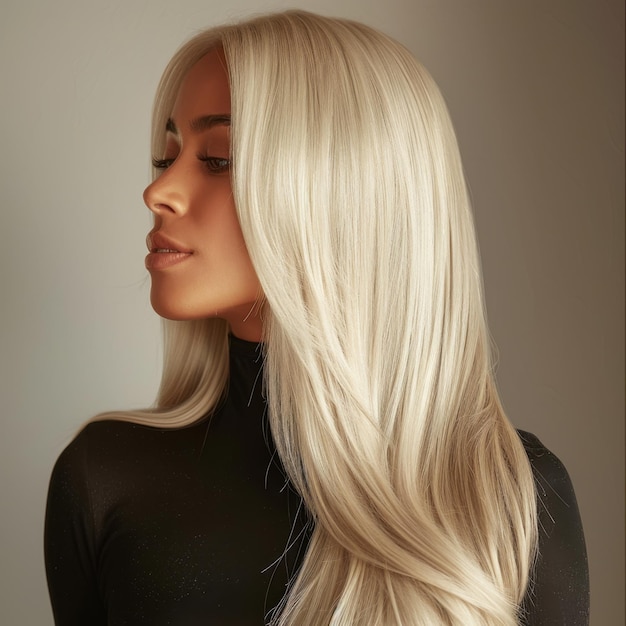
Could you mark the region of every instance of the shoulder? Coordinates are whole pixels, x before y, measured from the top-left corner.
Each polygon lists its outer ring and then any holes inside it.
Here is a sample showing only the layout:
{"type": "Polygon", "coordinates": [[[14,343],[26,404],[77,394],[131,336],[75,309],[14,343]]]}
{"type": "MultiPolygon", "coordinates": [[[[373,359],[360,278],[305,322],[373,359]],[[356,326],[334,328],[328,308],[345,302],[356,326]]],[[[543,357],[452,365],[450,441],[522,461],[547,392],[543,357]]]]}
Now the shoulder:
{"type": "Polygon", "coordinates": [[[527,454],[534,475],[537,494],[538,518],[538,553],[524,606],[528,624],[534,625],[553,624],[566,624],[574,626],[588,624],[589,614],[589,585],[587,555],[582,524],[573,485],[567,470],[561,460],[534,435],[524,431],[517,431],[527,454]]]}
{"type": "MultiPolygon", "coordinates": [[[[61,528],[67,519],[74,518],[87,529],[92,527],[98,537],[105,521],[126,502],[150,494],[156,498],[168,482],[173,483],[184,472],[189,473],[189,468],[202,442],[201,432],[194,428],[175,430],[158,429],[118,420],[93,421],[84,426],[60,454],[52,470],[47,497],[47,520],[50,527],[61,528]]],[[[173,489],[177,486],[173,484],[169,487],[173,489]]]]}
{"type": "Polygon", "coordinates": [[[534,474],[537,485],[544,488],[539,491],[547,489],[559,493],[562,498],[569,499],[573,497],[575,503],[575,498],[571,480],[565,466],[558,457],[541,442],[538,437],[531,433],[525,431],[517,430],[526,452],[534,474]]]}
{"type": "Polygon", "coordinates": [[[147,467],[157,463],[165,445],[175,446],[176,436],[164,437],[165,431],[121,420],[101,420],[87,423],[75,436],[60,454],[52,471],[50,487],[57,495],[60,490],[79,492],[98,490],[104,483],[115,484],[117,478],[134,474],[133,468],[147,467]]]}
{"type": "Polygon", "coordinates": [[[138,425],[128,422],[111,420],[88,422],[75,436],[59,456],[52,473],[83,467],[87,464],[91,465],[96,464],[104,457],[114,456],[127,447],[130,441],[136,440],[140,434],[138,425]]]}
{"type": "Polygon", "coordinates": [[[83,465],[87,464],[95,470],[102,466],[114,467],[118,464],[136,464],[145,462],[166,452],[171,453],[181,448],[188,448],[196,445],[203,432],[201,421],[190,427],[179,429],[159,428],[122,420],[106,419],[87,423],[61,453],[57,462],[58,467],[83,465]]]}
{"type": "Polygon", "coordinates": [[[164,471],[164,465],[175,466],[198,456],[204,442],[206,423],[201,421],[192,426],[180,429],[169,429],[157,428],[126,421],[110,419],[87,423],[61,453],[53,469],[51,484],[72,484],[75,489],[88,488],[92,491],[107,490],[127,482],[130,476],[139,483],[142,477],[148,478],[156,472],[164,471]]]}
{"type": "Polygon", "coordinates": [[[540,529],[548,534],[559,520],[561,526],[574,527],[582,532],[582,527],[574,488],[568,472],[561,460],[538,439],[534,434],[523,431],[518,432],[528,457],[533,473],[537,492],[540,521],[544,526],[540,529]]]}
{"type": "Polygon", "coordinates": [[[63,450],[57,459],[52,471],[50,482],[49,498],[72,497],[86,496],[93,472],[98,469],[102,470],[111,465],[111,461],[122,453],[122,449],[126,447],[122,442],[127,442],[136,425],[128,423],[111,421],[92,422],[85,425],[63,450]]]}
{"type": "Polygon", "coordinates": [[[527,454],[533,472],[537,493],[540,528],[540,541],[542,534],[550,536],[557,530],[562,533],[566,530],[582,534],[582,527],[574,488],[566,467],[556,455],[551,451],[533,434],[523,431],[518,431],[527,454]]]}

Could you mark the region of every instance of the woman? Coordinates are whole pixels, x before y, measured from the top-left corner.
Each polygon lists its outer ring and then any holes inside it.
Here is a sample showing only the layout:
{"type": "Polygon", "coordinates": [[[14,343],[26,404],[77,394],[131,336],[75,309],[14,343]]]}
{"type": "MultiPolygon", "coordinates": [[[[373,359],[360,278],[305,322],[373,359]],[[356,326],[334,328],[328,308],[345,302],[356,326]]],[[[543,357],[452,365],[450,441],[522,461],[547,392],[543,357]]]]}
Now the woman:
{"type": "Polygon", "coordinates": [[[54,468],[49,495],[46,532],[47,574],[57,624],[292,624],[299,625],[584,624],[588,617],[588,585],[584,542],[574,495],[564,467],[532,435],[516,432],[503,413],[494,384],[472,218],[455,136],[442,99],[431,78],[400,44],[360,24],[290,11],[204,32],[187,43],[170,61],[157,92],[153,123],[154,180],[143,195],[156,223],[148,238],[152,307],[165,318],[166,355],[161,389],[154,410],[100,415],[67,447],[54,468]]]}

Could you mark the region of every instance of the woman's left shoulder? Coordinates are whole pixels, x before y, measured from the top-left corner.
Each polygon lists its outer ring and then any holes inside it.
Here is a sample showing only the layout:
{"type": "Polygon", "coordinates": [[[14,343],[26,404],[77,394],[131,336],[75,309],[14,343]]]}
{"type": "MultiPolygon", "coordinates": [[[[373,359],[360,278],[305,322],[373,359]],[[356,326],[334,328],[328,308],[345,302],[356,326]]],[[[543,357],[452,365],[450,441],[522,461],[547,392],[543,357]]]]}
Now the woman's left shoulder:
{"type": "Polygon", "coordinates": [[[573,488],[570,477],[565,466],[559,458],[541,442],[537,436],[525,431],[519,430],[517,431],[529,459],[536,480],[546,488],[553,490],[562,491],[561,497],[564,498],[571,496],[575,499],[573,488]]]}
{"type": "Polygon", "coordinates": [[[535,480],[537,495],[539,536],[538,553],[524,607],[526,619],[524,623],[532,625],[565,624],[576,626],[589,624],[589,580],[587,555],[582,523],[573,484],[566,468],[562,461],[533,434],[518,430],[521,441],[528,456],[535,480]]]}

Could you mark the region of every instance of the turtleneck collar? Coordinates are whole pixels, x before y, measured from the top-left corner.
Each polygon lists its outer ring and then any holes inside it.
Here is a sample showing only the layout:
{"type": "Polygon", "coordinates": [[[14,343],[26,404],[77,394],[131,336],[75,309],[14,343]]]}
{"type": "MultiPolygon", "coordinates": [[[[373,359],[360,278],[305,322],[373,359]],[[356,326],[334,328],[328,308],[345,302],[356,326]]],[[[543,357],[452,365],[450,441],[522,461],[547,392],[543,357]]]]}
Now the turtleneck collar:
{"type": "Polygon", "coordinates": [[[229,348],[231,356],[237,356],[246,359],[261,362],[262,358],[262,342],[255,342],[241,339],[229,333],[229,348]]]}

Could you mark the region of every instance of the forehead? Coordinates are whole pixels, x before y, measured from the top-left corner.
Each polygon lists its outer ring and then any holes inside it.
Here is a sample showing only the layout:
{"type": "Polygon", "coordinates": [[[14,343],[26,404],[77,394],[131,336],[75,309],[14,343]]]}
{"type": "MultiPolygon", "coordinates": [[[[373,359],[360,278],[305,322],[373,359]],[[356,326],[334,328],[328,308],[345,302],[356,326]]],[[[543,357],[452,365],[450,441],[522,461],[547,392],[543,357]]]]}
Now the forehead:
{"type": "Polygon", "coordinates": [[[206,54],[192,66],[183,79],[172,111],[172,117],[179,127],[182,120],[195,118],[201,115],[218,114],[230,114],[231,109],[229,84],[225,58],[221,48],[216,48],[206,54]]]}

